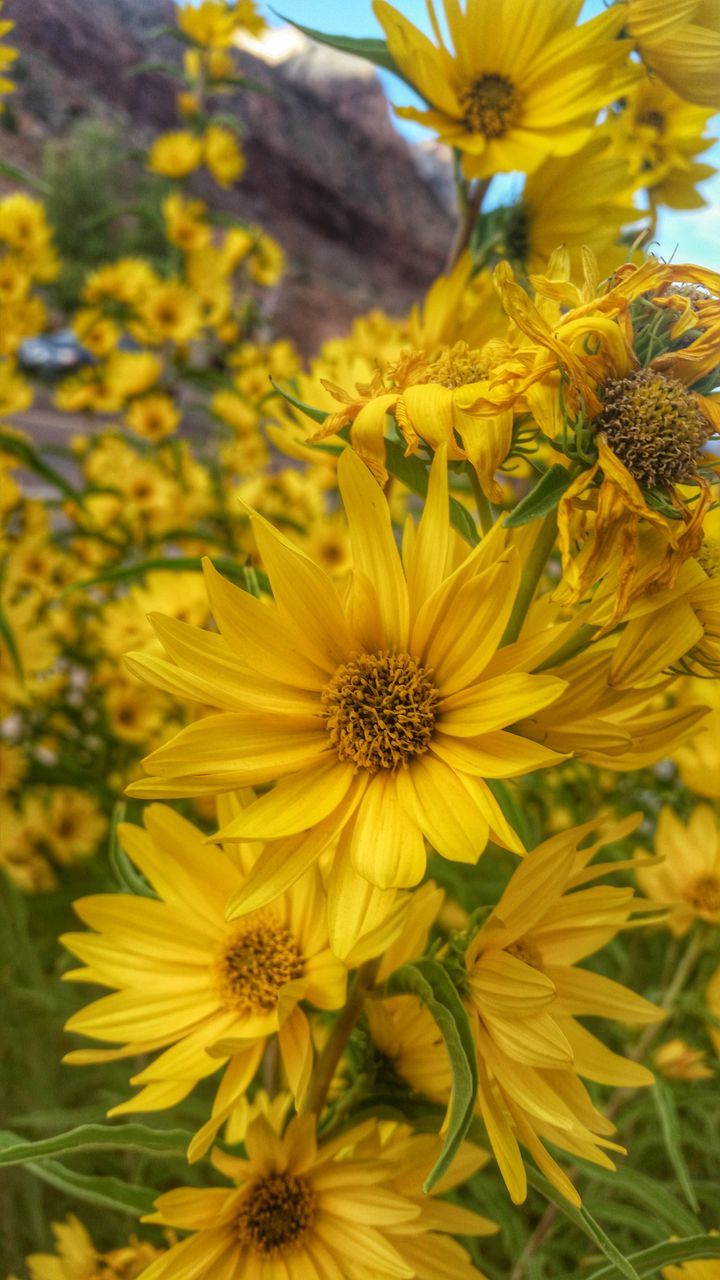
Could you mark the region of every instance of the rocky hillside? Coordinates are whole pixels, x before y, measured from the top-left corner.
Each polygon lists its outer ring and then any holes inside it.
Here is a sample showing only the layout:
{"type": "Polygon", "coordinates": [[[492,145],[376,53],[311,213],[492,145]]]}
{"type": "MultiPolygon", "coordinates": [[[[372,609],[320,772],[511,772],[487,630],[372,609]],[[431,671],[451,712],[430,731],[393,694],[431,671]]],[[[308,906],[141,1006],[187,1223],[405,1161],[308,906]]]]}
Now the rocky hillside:
{"type": "MultiPolygon", "coordinates": [[[[274,31],[263,47],[238,53],[242,73],[266,89],[223,98],[223,111],[232,111],[242,120],[249,164],[246,177],[234,192],[220,193],[213,187],[213,203],[261,223],[282,242],[292,267],[274,302],[276,326],[310,351],[322,338],[345,330],[353,316],[376,305],[392,312],[404,311],[441,268],[453,229],[446,196],[446,176],[427,153],[420,157],[392,127],[384,90],[370,66],[311,44],[295,32],[274,31]]],[[[18,92],[13,101],[18,133],[0,135],[3,156],[11,163],[34,168],[46,138],[61,135],[75,119],[88,114],[120,122],[129,139],[142,143],[152,131],[175,126],[173,81],[156,72],[131,75],[131,67],[149,59],[178,60],[180,47],[171,39],[152,37],[153,28],[172,20],[172,0],[8,0],[7,15],[15,21],[14,43],[21,49],[18,92]]]]}

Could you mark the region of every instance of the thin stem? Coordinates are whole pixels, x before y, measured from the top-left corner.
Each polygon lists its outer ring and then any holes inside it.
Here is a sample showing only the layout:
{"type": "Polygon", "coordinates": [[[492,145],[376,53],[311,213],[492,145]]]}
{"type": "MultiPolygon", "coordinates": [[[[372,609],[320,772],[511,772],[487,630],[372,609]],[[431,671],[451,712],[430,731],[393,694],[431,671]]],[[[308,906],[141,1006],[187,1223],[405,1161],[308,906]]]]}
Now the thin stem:
{"type": "Polygon", "coordinates": [[[475,470],[471,462],[466,462],[466,469],[469,476],[475,500],[481,527],[483,534],[487,534],[495,523],[495,517],[493,509],[482,488],[475,470]]]}
{"type": "Polygon", "coordinates": [[[444,271],[449,274],[470,243],[472,233],[482,208],[484,199],[492,179],[488,178],[477,182],[468,195],[457,230],[449,251],[444,271]]]}
{"type": "Polygon", "coordinates": [[[380,961],[379,957],[366,962],[356,973],[349,992],[347,1002],[337,1018],[323,1049],[318,1057],[311,1082],[301,1108],[302,1112],[320,1115],[324,1106],[331,1083],[343,1052],[362,1010],[366,994],[372,988],[380,961]]]}
{"type": "Polygon", "coordinates": [[[546,515],[524,568],[511,614],[501,644],[506,645],[517,640],[548,559],[554,547],[557,529],[557,515],[555,509],[546,515]]]}

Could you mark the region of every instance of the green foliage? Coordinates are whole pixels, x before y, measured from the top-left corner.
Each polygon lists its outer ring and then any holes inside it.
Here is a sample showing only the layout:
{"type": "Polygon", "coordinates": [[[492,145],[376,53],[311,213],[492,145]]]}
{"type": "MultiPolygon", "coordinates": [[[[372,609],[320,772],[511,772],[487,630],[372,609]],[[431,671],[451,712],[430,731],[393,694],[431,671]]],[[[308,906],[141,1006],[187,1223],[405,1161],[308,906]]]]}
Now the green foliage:
{"type": "Polygon", "coordinates": [[[423,959],[402,966],[387,978],[386,989],[389,995],[412,995],[417,997],[428,1010],[438,1026],[447,1050],[452,1074],[452,1091],[441,1154],[424,1184],[424,1189],[429,1192],[449,1168],[467,1132],[472,1120],[478,1084],[476,1054],[468,1016],[456,991],[446,972],[438,962],[431,959],[423,959]]]}
{"type": "Polygon", "coordinates": [[[43,158],[43,188],[47,212],[63,264],[60,276],[52,287],[55,299],[64,309],[78,305],[83,282],[88,272],[105,262],[126,256],[143,256],[159,270],[169,269],[172,258],[163,230],[161,202],[167,186],[164,180],[145,171],[141,163],[130,155],[119,129],[103,122],[83,120],[62,139],[48,143],[43,158]]]}

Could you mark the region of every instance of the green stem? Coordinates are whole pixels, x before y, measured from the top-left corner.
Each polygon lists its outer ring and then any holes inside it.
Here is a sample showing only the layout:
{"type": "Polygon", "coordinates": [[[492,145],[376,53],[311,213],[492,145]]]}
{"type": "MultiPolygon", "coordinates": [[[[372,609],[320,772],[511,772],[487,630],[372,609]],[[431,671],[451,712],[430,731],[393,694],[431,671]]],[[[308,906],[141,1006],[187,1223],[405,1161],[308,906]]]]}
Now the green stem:
{"type": "Polygon", "coordinates": [[[557,528],[557,515],[555,509],[546,515],[524,568],[516,597],[501,644],[507,645],[517,640],[537,587],[555,543],[557,528]]]}
{"type": "Polygon", "coordinates": [[[482,488],[475,470],[469,460],[466,464],[466,469],[469,476],[476,504],[481,527],[483,534],[487,534],[495,523],[495,517],[493,509],[482,488]]]}
{"type": "Polygon", "coordinates": [[[349,992],[347,1001],[335,1022],[324,1047],[318,1057],[309,1088],[301,1108],[302,1113],[321,1114],[339,1061],[362,1010],[366,995],[372,987],[380,962],[380,957],[366,962],[356,973],[349,992]]]}
{"type": "Polygon", "coordinates": [[[446,274],[450,273],[470,243],[472,233],[482,208],[484,199],[492,178],[477,181],[468,195],[464,207],[461,211],[462,216],[448,254],[445,270],[446,274]]]}

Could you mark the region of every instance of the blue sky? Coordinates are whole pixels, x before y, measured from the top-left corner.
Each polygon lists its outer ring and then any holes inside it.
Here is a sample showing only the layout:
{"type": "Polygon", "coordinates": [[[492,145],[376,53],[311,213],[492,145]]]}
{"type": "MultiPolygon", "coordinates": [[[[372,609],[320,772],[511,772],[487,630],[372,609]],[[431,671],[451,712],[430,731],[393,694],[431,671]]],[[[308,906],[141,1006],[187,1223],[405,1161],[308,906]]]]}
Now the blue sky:
{"type": "MultiPolygon", "coordinates": [[[[664,257],[673,257],[678,261],[692,261],[720,270],[720,173],[700,187],[708,203],[707,209],[679,213],[664,209],[660,219],[654,249],[664,257]]],[[[278,12],[298,23],[326,32],[357,36],[372,35],[381,36],[383,32],[372,11],[371,0],[345,0],[341,6],[334,0],[274,0],[278,12]]],[[[408,18],[426,31],[430,30],[425,0],[393,0],[408,18]]],[[[401,106],[417,101],[405,84],[392,76],[383,74],[382,78],[390,100],[401,106]]],[[[495,200],[506,198],[508,190],[519,190],[521,179],[496,180],[494,186],[495,200]]],[[[408,136],[414,139],[431,136],[426,130],[409,122],[397,121],[398,127],[408,136]]],[[[716,142],[701,159],[720,168],[720,142],[716,142]]],[[[585,17],[604,8],[603,0],[587,0],[585,17]]],[[[280,21],[263,4],[263,9],[272,25],[280,25],[280,21]]],[[[716,117],[709,132],[720,135],[720,117],[716,117]]],[[[442,5],[440,0],[436,7],[441,11],[442,5]]]]}

